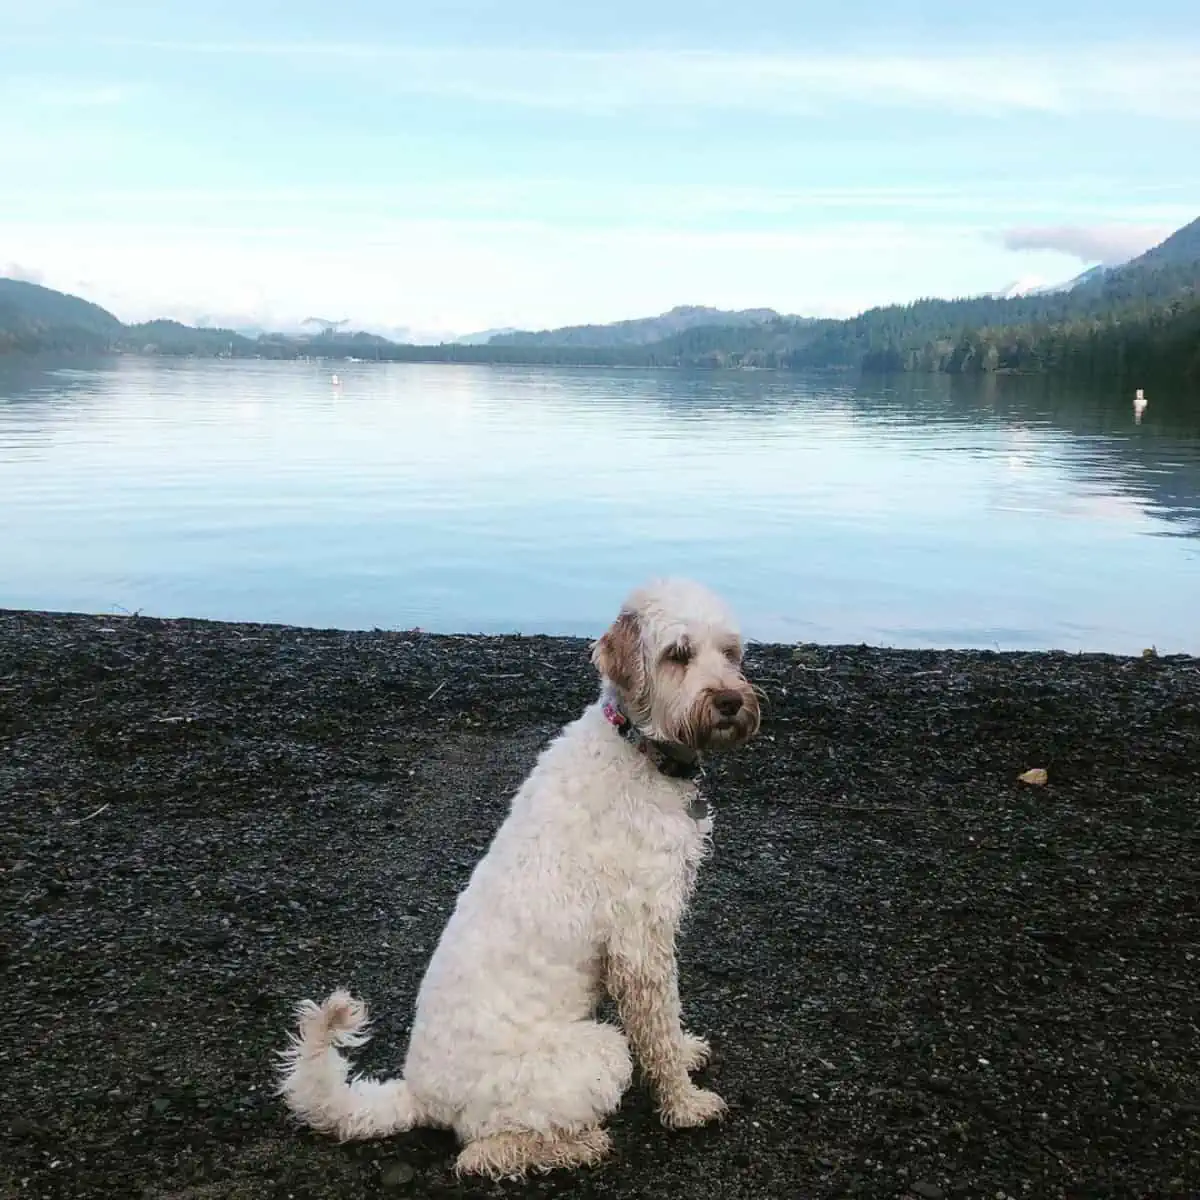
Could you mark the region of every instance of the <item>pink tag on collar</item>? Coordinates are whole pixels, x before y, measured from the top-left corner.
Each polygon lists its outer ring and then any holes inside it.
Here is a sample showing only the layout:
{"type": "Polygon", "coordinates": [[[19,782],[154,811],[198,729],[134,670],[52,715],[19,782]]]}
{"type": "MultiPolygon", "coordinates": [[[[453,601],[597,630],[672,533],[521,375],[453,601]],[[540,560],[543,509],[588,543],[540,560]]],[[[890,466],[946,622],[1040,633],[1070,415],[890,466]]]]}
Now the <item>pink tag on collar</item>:
{"type": "Polygon", "coordinates": [[[619,727],[626,724],[627,720],[612,702],[606,702],[603,708],[603,712],[606,719],[610,724],[619,727]]]}

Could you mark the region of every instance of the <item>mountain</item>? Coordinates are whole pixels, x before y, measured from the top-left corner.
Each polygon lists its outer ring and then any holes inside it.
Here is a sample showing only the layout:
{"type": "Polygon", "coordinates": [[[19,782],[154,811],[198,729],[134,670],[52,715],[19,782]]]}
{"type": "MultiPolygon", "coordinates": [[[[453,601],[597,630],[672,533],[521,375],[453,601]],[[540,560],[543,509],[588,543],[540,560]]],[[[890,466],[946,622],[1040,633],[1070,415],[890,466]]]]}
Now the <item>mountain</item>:
{"type": "Polygon", "coordinates": [[[460,336],[448,339],[459,345],[486,345],[495,338],[523,332],[514,327],[503,327],[460,336]]]}
{"type": "Polygon", "coordinates": [[[236,350],[251,351],[258,343],[231,330],[211,327],[199,328],[172,320],[160,319],[122,327],[109,348],[132,353],[214,357],[231,355],[236,350]]]}
{"type": "Polygon", "coordinates": [[[494,346],[563,346],[592,348],[646,346],[693,328],[711,326],[730,328],[762,324],[780,320],[780,314],[770,309],[726,311],[704,306],[679,306],[655,317],[627,320],[608,324],[571,326],[537,332],[519,331],[498,334],[490,338],[487,344],[494,346]]]}
{"type": "Polygon", "coordinates": [[[306,317],[300,324],[303,331],[318,334],[331,334],[344,332],[350,323],[348,318],[334,319],[315,317],[306,317]]]}
{"type": "Polygon", "coordinates": [[[98,348],[119,352],[281,359],[312,357],[387,361],[897,372],[908,371],[961,373],[1011,371],[1076,376],[1105,381],[1200,383],[1200,221],[1195,221],[1123,266],[1091,269],[1060,287],[1039,286],[1015,296],[978,296],[952,300],[928,299],[871,309],[847,320],[784,317],[768,309],[733,311],[684,306],[652,318],[531,333],[495,332],[486,342],[399,343],[377,333],[351,332],[323,320],[318,334],[265,334],[251,339],[229,329],[202,329],[168,320],[127,327],[96,305],[30,283],[0,280],[0,351],[98,348]]]}
{"type": "Polygon", "coordinates": [[[1200,261],[1200,217],[1170,235],[1161,243],[1127,264],[1127,267],[1136,264],[1156,266],[1186,266],[1200,261]]]}
{"type": "Polygon", "coordinates": [[[457,340],[451,330],[380,324],[368,324],[360,328],[362,332],[382,337],[393,343],[413,345],[435,345],[457,340]]]}
{"type": "Polygon", "coordinates": [[[172,311],[170,318],[200,329],[228,330],[248,339],[287,337],[303,339],[327,335],[342,339],[364,333],[397,344],[433,345],[456,339],[451,331],[437,329],[426,329],[382,323],[357,324],[351,319],[333,319],[318,317],[308,317],[301,320],[290,319],[274,320],[268,317],[243,313],[212,313],[183,306],[172,311]]]}
{"type": "Polygon", "coordinates": [[[1013,371],[1067,374],[1111,381],[1133,375],[1144,382],[1152,376],[1167,382],[1200,381],[1200,222],[1194,222],[1157,247],[1120,267],[1090,269],[1061,287],[1035,287],[1014,296],[980,296],[952,300],[926,299],[868,310],[849,320],[775,321],[750,327],[706,326],[646,346],[644,358],[655,365],[792,369],[960,372],[1013,371]]]}
{"type": "Polygon", "coordinates": [[[63,349],[68,348],[101,349],[121,333],[123,327],[119,319],[101,307],[76,297],[21,280],[0,278],[0,351],[9,348],[63,349]]]}
{"type": "Polygon", "coordinates": [[[1003,288],[985,294],[990,298],[1001,299],[1009,299],[1028,295],[1044,293],[1048,290],[1059,290],[1052,285],[1045,285],[1040,277],[1031,277],[1015,281],[1003,288]]]}
{"type": "Polygon", "coordinates": [[[1049,285],[1036,289],[1030,294],[1045,295],[1073,291],[1080,287],[1102,279],[1112,268],[1103,264],[1099,264],[1088,269],[1064,283],[1049,285]]]}
{"type": "Polygon", "coordinates": [[[119,319],[101,307],[77,297],[22,280],[0,279],[0,303],[10,310],[15,310],[31,323],[82,329],[101,334],[113,333],[122,327],[119,319]]]}
{"type": "Polygon", "coordinates": [[[1030,296],[1043,296],[1072,291],[1077,288],[1100,278],[1113,268],[1103,265],[1096,265],[1067,281],[1053,284],[1046,284],[1036,277],[1017,281],[1000,290],[985,294],[990,298],[1009,299],[1030,296]]]}

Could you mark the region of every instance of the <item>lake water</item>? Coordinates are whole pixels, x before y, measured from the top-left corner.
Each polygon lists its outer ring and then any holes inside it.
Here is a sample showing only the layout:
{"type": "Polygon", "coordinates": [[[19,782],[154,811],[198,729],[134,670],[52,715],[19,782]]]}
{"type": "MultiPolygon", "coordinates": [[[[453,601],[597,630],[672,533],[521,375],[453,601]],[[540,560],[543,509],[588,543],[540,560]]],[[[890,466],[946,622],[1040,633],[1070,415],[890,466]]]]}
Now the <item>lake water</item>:
{"type": "Polygon", "coordinates": [[[595,635],[629,586],[654,573],[685,573],[708,581],[732,598],[752,638],[929,646],[1200,652],[1200,402],[1154,393],[1139,424],[1129,396],[1026,380],[919,377],[872,383],[779,374],[122,359],[66,367],[0,359],[0,607],[218,618],[343,627],[595,635]]]}

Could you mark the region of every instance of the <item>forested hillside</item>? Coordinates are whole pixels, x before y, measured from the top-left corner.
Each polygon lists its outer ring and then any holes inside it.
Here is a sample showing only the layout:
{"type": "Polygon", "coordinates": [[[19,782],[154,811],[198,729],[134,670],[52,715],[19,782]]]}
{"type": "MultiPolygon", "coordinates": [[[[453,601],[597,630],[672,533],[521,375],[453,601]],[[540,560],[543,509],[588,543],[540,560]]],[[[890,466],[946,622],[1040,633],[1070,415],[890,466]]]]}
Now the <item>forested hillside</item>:
{"type": "Polygon", "coordinates": [[[0,279],[0,351],[108,350],[127,353],[270,358],[322,357],[398,361],[683,367],[864,370],[873,372],[924,371],[959,373],[1009,371],[1200,382],[1200,223],[1197,219],[1142,256],[1117,269],[1085,274],[1071,290],[1010,298],[987,296],[950,300],[927,299],[872,309],[845,321],[780,317],[769,309],[726,314],[715,309],[679,308],[655,318],[529,334],[505,334],[485,344],[401,345],[373,335],[331,330],[305,337],[266,334],[252,339],[227,330],[199,329],[166,320],[125,327],[111,314],[85,301],[27,283],[0,279]]]}

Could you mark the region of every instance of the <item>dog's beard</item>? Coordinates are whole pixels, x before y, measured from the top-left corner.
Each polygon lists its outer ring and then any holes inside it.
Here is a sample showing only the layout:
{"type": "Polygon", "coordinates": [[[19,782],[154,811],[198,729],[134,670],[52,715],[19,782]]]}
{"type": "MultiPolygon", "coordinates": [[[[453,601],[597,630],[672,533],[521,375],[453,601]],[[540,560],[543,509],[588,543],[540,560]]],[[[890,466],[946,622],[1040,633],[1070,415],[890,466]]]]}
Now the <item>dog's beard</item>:
{"type": "Polygon", "coordinates": [[[727,749],[739,746],[752,738],[759,728],[760,716],[758,701],[752,690],[748,687],[738,689],[742,696],[742,708],[732,718],[723,715],[706,695],[699,697],[682,714],[669,730],[670,740],[697,751],[710,751],[727,749]]]}
{"type": "Polygon", "coordinates": [[[757,726],[756,719],[744,714],[740,714],[734,719],[724,719],[707,731],[706,735],[702,737],[697,749],[716,750],[738,747],[748,741],[755,733],[757,726]]]}

